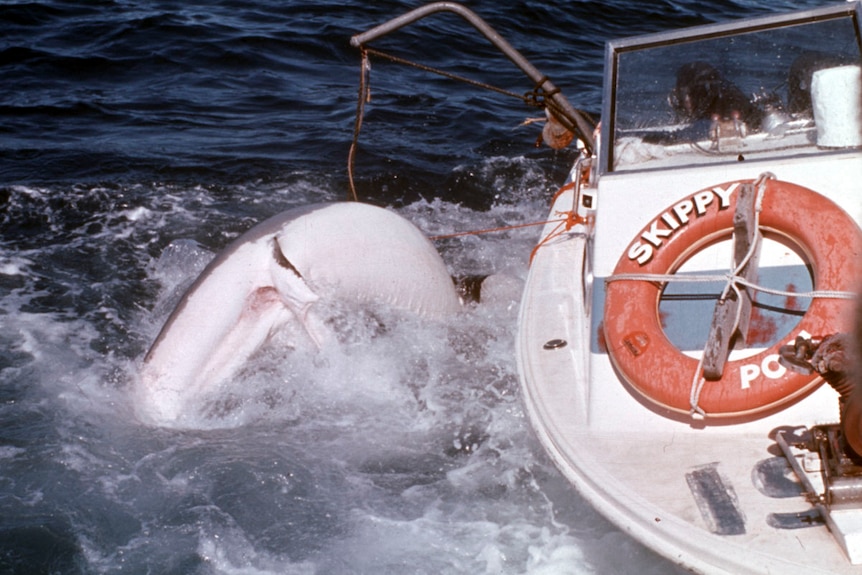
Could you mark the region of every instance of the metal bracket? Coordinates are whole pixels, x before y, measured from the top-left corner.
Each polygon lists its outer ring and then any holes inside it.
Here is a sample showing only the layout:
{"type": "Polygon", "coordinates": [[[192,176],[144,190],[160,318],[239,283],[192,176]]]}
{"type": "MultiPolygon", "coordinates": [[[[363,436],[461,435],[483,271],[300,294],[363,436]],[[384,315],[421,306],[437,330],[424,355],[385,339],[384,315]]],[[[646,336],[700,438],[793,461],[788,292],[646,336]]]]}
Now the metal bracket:
{"type": "Polygon", "coordinates": [[[805,488],[807,498],[824,519],[829,529],[846,554],[852,564],[862,564],[862,468],[856,465],[841,450],[839,426],[827,425],[809,429],[803,428],[777,431],[775,438],[791,467],[805,488]]]}
{"type": "MultiPolygon", "coordinates": [[[[717,380],[721,378],[733,343],[738,336],[744,343],[747,338],[752,306],[751,292],[745,286],[736,286],[720,298],[716,305],[710,331],[704,351],[703,375],[706,380],[717,380]]],[[[736,199],[736,206],[733,221],[733,232],[734,254],[733,265],[736,275],[751,283],[755,283],[757,272],[757,255],[744,261],[756,240],[757,230],[755,207],[757,193],[756,186],[752,183],[746,183],[741,186],[736,199]]]]}
{"type": "Polygon", "coordinates": [[[353,47],[361,47],[367,43],[434,13],[446,11],[454,13],[460,16],[473,26],[536,84],[536,89],[541,91],[550,105],[548,108],[561,124],[574,133],[583,143],[587,151],[591,154],[594,147],[593,128],[585,117],[572,106],[556,86],[519,52],[474,12],[457,3],[444,1],[432,3],[415,9],[364,32],[353,36],[350,42],[353,47]]]}

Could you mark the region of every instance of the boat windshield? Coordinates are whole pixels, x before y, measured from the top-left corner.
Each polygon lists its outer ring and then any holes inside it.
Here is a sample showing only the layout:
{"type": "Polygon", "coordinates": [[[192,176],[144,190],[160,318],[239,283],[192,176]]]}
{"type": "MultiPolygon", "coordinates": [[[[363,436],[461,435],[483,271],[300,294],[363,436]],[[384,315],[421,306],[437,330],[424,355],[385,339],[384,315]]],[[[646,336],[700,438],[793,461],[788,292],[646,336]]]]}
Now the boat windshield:
{"type": "Polygon", "coordinates": [[[860,42],[858,4],[799,15],[704,27],[681,33],[655,35],[608,43],[602,158],[603,171],[622,171],[737,161],[762,157],[826,153],[838,149],[862,147],[862,83],[860,79],[860,42]]]}

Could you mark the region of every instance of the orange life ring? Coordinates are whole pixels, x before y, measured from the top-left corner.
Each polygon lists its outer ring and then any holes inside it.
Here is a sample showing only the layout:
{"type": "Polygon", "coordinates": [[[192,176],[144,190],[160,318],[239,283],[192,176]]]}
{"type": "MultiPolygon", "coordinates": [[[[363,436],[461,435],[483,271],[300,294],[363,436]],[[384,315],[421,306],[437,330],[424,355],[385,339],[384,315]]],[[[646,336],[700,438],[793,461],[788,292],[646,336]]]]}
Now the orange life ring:
{"type": "MultiPolygon", "coordinates": [[[[693,411],[691,391],[699,361],[684,354],[669,341],[662,329],[659,316],[659,300],[664,286],[658,281],[621,280],[607,282],[603,326],[606,346],[615,367],[635,390],[653,403],[676,412],[689,413],[693,411]]],[[[761,231],[782,236],[800,248],[813,269],[813,290],[851,292],[858,288],[862,266],[862,232],[856,222],[841,208],[820,194],[795,184],[767,179],[758,221],[761,231]]],[[[822,335],[849,330],[855,302],[847,299],[817,297],[811,300],[810,307],[786,339],[753,356],[727,362],[720,380],[704,382],[697,399],[697,407],[709,417],[744,417],[770,410],[801,396],[821,383],[817,375],[804,375],[787,369],[778,362],[778,347],[794,340],[798,334],[822,335]]],[[[734,181],[699,191],[675,204],[652,220],[638,235],[618,262],[613,274],[666,274],[675,272],[688,257],[707,245],[731,236],[737,191],[744,181],[734,181]]]]}

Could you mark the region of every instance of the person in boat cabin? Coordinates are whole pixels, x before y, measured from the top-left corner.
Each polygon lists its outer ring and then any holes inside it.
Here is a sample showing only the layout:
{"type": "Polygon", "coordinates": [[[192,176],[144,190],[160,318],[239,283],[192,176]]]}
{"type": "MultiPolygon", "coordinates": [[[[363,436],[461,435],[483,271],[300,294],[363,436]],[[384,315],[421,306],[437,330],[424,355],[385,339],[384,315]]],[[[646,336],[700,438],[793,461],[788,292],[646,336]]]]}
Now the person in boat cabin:
{"type": "Polygon", "coordinates": [[[690,123],[705,120],[736,120],[744,122],[750,130],[759,128],[763,112],[734,84],[722,76],[716,68],[707,62],[696,61],[684,64],[677,70],[676,84],[668,99],[671,106],[680,120],[690,123]]]}
{"type": "Polygon", "coordinates": [[[703,126],[723,121],[743,122],[746,131],[755,131],[761,128],[769,129],[769,125],[764,125],[767,112],[785,110],[794,117],[812,118],[811,86],[812,76],[817,70],[849,64],[847,59],[838,55],[806,51],[797,56],[789,68],[786,82],[787,92],[787,108],[782,105],[780,96],[774,92],[766,93],[750,98],[738,87],[725,77],[712,65],[703,61],[696,61],[683,64],[677,71],[675,85],[668,97],[668,102],[679,120],[690,125],[692,129],[683,131],[676,136],[690,137],[703,130],[703,126]]]}
{"type": "Polygon", "coordinates": [[[683,128],[679,128],[666,131],[650,132],[643,136],[643,143],[665,145],[710,139],[717,140],[718,130],[724,127],[723,133],[744,137],[747,132],[760,129],[764,112],[753,99],[748,98],[741,89],[727,79],[712,65],[703,61],[695,61],[681,65],[677,71],[675,84],[666,99],[679,121],[687,125],[683,128]]]}

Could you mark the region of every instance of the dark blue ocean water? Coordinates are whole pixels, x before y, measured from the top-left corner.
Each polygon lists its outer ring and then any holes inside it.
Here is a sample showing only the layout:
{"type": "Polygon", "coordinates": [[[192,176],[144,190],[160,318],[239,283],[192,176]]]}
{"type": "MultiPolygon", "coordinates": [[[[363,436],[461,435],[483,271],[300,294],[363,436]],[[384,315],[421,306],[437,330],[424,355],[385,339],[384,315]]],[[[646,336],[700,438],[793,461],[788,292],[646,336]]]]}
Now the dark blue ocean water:
{"type": "MultiPolygon", "coordinates": [[[[143,427],[132,416],[129,386],[145,351],[178,295],[210,256],[251,225],[286,208],[347,197],[347,157],[356,108],[360,61],[349,37],[419,4],[414,2],[301,1],[56,1],[0,3],[0,573],[470,573],[670,573],[674,569],[603,520],[562,479],[534,440],[520,403],[514,354],[517,295],[476,307],[444,326],[405,322],[373,337],[359,323],[345,326],[348,344],[313,357],[274,350],[257,358],[238,384],[238,408],[200,420],[200,430],[183,432],[143,427]]],[[[536,114],[519,101],[373,59],[371,89],[355,167],[360,198],[396,209],[431,234],[540,220],[574,153],[534,147],[538,129],[518,125],[536,114]]],[[[521,1],[467,3],[555,82],[575,105],[599,116],[604,43],[607,39],[823,4],[812,0],[521,1]]],[[[533,86],[455,16],[445,14],[376,43],[400,54],[521,93],[533,86]]],[[[518,287],[536,231],[529,230],[441,241],[438,246],[453,274],[506,273],[518,287]]]]}

